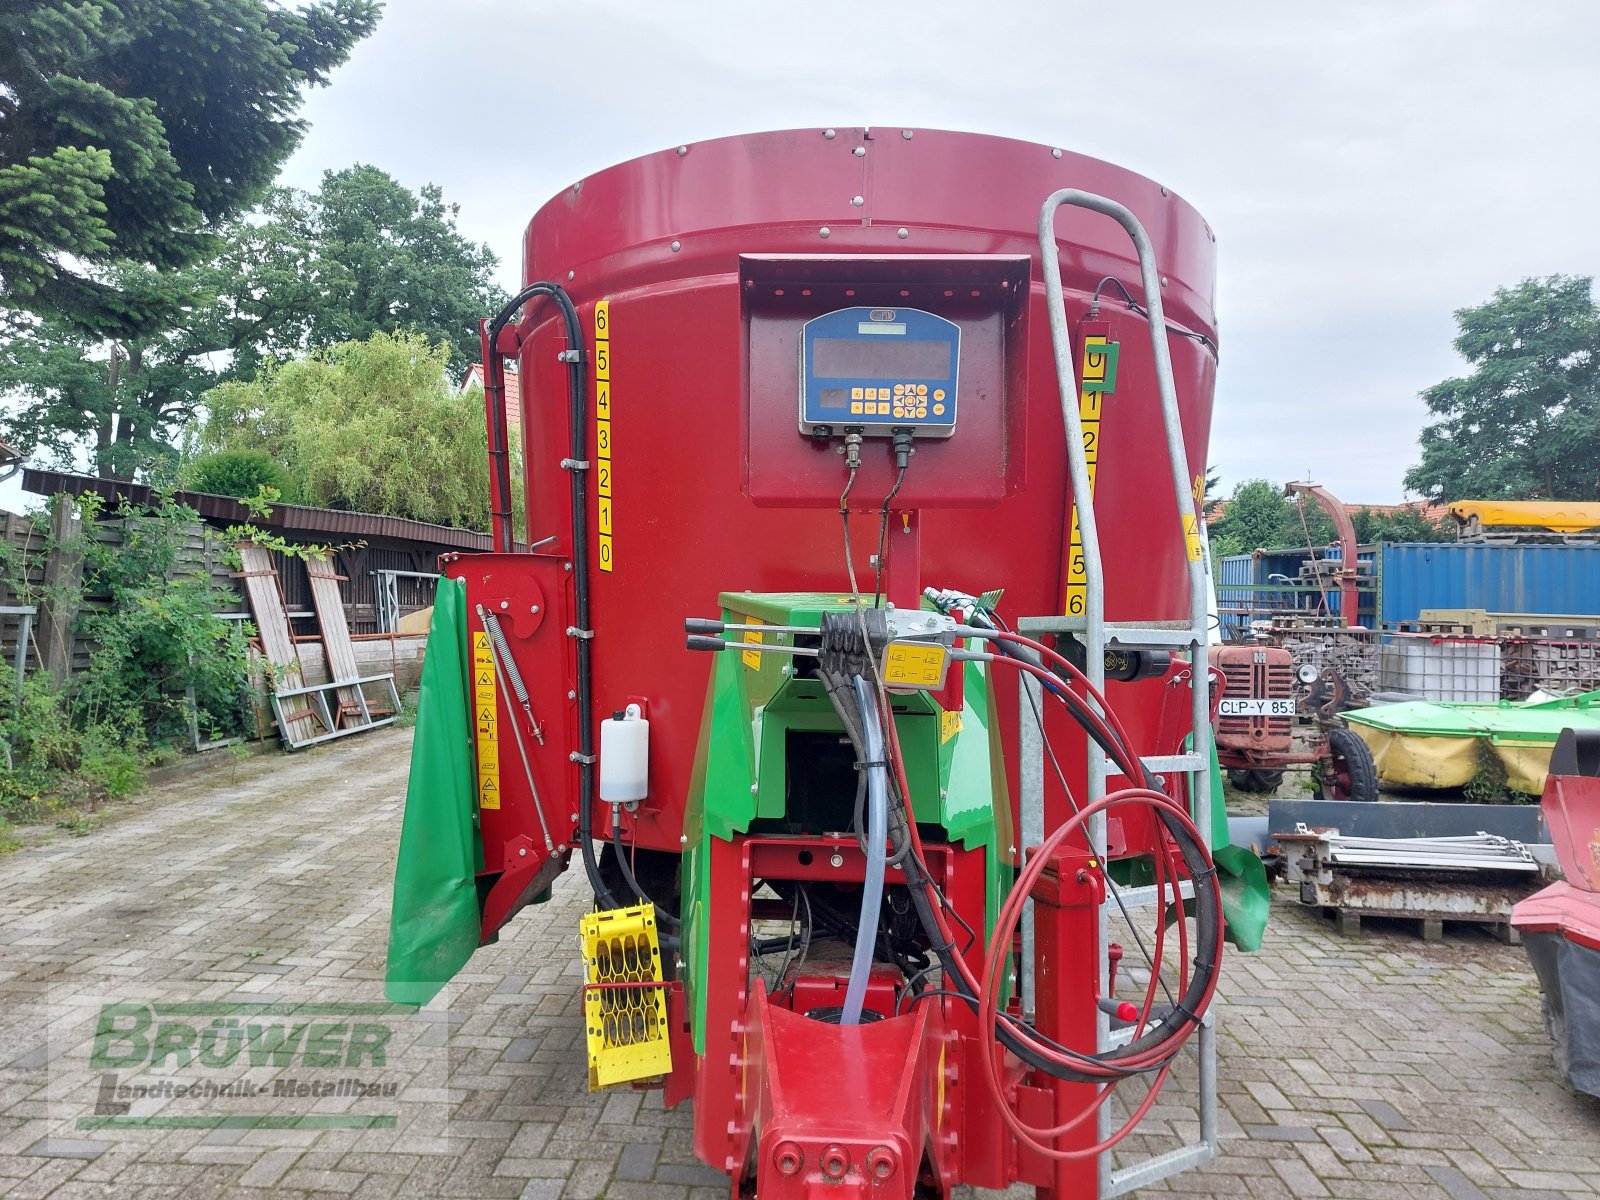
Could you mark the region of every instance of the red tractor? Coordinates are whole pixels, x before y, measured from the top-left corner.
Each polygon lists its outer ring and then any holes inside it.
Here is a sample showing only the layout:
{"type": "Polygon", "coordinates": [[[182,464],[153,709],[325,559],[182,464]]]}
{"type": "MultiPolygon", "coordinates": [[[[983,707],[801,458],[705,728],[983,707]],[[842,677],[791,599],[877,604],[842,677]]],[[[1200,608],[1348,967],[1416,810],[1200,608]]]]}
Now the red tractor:
{"type": "Polygon", "coordinates": [[[1220,675],[1214,728],[1219,760],[1235,790],[1271,794],[1281,785],[1286,766],[1310,763],[1318,799],[1366,801],[1378,800],[1377,772],[1369,750],[1359,737],[1336,722],[1337,703],[1320,705],[1313,710],[1322,734],[1309,748],[1295,750],[1293,728],[1298,707],[1297,684],[1311,689],[1322,681],[1317,667],[1304,663],[1297,671],[1288,649],[1255,644],[1212,646],[1208,653],[1214,679],[1220,675]]]}

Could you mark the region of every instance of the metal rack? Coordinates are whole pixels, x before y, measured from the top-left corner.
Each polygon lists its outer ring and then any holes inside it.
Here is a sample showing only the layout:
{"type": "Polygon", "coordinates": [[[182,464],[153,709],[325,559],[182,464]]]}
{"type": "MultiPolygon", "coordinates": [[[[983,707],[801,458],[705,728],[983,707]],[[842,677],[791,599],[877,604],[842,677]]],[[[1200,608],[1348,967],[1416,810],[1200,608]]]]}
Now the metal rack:
{"type": "MultiPolygon", "coordinates": [[[[1156,647],[1189,652],[1197,669],[1192,671],[1191,752],[1147,761],[1154,770],[1189,772],[1195,820],[1209,847],[1211,831],[1209,684],[1203,652],[1207,637],[1208,568],[1190,483],[1154,247],[1142,225],[1127,207],[1105,197],[1075,189],[1053,192],[1040,209],[1038,233],[1058,385],[1064,418],[1073,503],[1080,530],[1086,597],[1083,615],[1030,617],[1018,620],[1018,629],[1031,635],[1070,633],[1086,646],[1085,671],[1097,691],[1105,685],[1105,652],[1112,647],[1156,647]],[[1165,446],[1181,523],[1193,549],[1187,560],[1190,609],[1187,621],[1108,622],[1105,618],[1105,581],[1078,405],[1079,394],[1054,227],[1056,212],[1063,206],[1082,208],[1115,219],[1128,234],[1138,254],[1165,433],[1165,446]]],[[[1114,1169],[1109,1152],[1100,1159],[1100,1196],[1118,1196],[1212,1159],[1218,1152],[1215,1018],[1209,1011],[1197,1033],[1200,1141],[1114,1169]]],[[[1024,718],[1021,727],[1021,840],[1025,846],[1043,841],[1044,748],[1041,730],[1024,718]]],[[[1021,991],[1025,1010],[1033,1010],[1033,916],[1024,915],[1021,991]]],[[[1108,766],[1105,754],[1091,739],[1088,744],[1088,803],[1105,795],[1108,766]]],[[[1036,679],[1022,675],[1022,712],[1041,701],[1036,679]]],[[[1099,855],[1105,852],[1105,817],[1097,816],[1089,824],[1091,844],[1099,855]]],[[[1126,908],[1154,902],[1153,889],[1126,891],[1119,897],[1126,908]]],[[[1099,1015],[1097,1040],[1102,1051],[1114,1045],[1107,1015],[1099,1015]]],[[[1100,946],[1107,944],[1110,913],[1104,904],[1099,914],[1100,946]]],[[[1107,994],[1107,964],[1103,956],[1097,965],[1101,995],[1107,994]]],[[[1100,1108],[1099,1133],[1103,1140],[1110,1132],[1110,1111],[1100,1108]]]]}

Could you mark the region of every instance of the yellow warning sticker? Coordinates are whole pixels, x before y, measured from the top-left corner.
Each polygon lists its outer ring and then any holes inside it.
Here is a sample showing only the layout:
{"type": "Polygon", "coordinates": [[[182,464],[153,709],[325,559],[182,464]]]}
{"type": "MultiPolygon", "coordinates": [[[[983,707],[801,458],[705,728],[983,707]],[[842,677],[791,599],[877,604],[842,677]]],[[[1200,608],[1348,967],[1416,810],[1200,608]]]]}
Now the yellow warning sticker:
{"type": "Polygon", "coordinates": [[[962,713],[958,711],[942,711],[940,719],[940,745],[947,743],[963,729],[962,713]]]}
{"type": "Polygon", "coordinates": [[[946,661],[946,651],[942,645],[893,642],[888,647],[884,658],[882,676],[884,685],[934,688],[939,686],[943,678],[946,661]]]}
{"type": "MultiPolygon", "coordinates": [[[[1089,495],[1086,502],[1092,504],[1097,479],[1100,444],[1100,423],[1104,396],[1109,394],[1108,384],[1114,384],[1114,377],[1108,378],[1109,364],[1115,360],[1114,345],[1105,335],[1091,335],[1084,338],[1082,367],[1080,374],[1079,415],[1088,479],[1089,495]]],[[[1085,615],[1087,599],[1085,565],[1077,508],[1074,504],[1070,526],[1067,572],[1063,612],[1071,617],[1085,615]]]]}
{"type": "MultiPolygon", "coordinates": [[[[758,651],[742,651],[741,660],[746,667],[752,670],[760,670],[762,663],[762,653],[758,651]]],[[[748,644],[763,644],[763,635],[758,631],[744,631],[743,641],[748,644]]],[[[747,617],[745,623],[756,625],[764,624],[759,619],[752,617],[747,617]]]]}
{"type": "Polygon", "coordinates": [[[1198,530],[1198,516],[1204,509],[1205,479],[1204,474],[1196,474],[1192,486],[1192,495],[1197,516],[1185,519],[1184,523],[1187,554],[1190,561],[1199,561],[1202,557],[1202,543],[1198,530]]]}
{"type": "Polygon", "coordinates": [[[473,631],[472,670],[477,760],[479,805],[481,809],[498,810],[501,806],[498,758],[496,685],[494,663],[488,634],[483,631],[473,631]]]}
{"type": "Polygon", "coordinates": [[[599,570],[609,573],[614,569],[613,497],[614,471],[612,460],[612,393],[609,301],[601,300],[596,303],[594,313],[594,353],[596,398],[595,405],[595,463],[597,502],[597,554],[599,570]]]}

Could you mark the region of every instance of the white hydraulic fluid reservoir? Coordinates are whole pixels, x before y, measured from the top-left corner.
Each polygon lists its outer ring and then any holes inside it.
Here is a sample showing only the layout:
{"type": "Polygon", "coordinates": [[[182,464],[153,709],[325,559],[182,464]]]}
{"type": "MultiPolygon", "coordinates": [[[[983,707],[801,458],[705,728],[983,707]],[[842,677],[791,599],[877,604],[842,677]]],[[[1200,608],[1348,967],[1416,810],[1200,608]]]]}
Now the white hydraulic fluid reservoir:
{"type": "Polygon", "coordinates": [[[600,731],[600,800],[613,803],[631,803],[645,799],[648,792],[648,769],[649,723],[638,704],[629,704],[626,709],[601,722],[600,731]]]}

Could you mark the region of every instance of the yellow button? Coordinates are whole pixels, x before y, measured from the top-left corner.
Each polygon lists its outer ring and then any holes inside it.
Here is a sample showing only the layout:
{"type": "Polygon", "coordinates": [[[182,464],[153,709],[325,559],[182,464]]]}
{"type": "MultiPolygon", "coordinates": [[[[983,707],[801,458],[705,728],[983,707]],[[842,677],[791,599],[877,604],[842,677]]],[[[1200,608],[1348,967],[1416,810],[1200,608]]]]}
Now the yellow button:
{"type": "Polygon", "coordinates": [[[893,387],[893,394],[897,397],[903,395],[905,391],[905,384],[895,384],[893,387]]]}
{"type": "Polygon", "coordinates": [[[945,397],[945,391],[942,389],[935,389],[933,393],[933,398],[936,400],[943,400],[945,397]]]}
{"type": "Polygon", "coordinates": [[[892,415],[898,418],[902,418],[906,415],[903,407],[896,405],[892,411],[892,415]]]}
{"type": "Polygon", "coordinates": [[[863,393],[864,389],[860,387],[855,387],[851,389],[851,400],[860,400],[864,399],[863,393]]]}
{"type": "Polygon", "coordinates": [[[943,415],[945,411],[945,406],[941,403],[935,403],[933,406],[933,413],[937,416],[943,415]]]}
{"type": "Polygon", "coordinates": [[[890,412],[890,404],[881,401],[878,406],[878,411],[879,415],[888,415],[890,412]]]}
{"type": "Polygon", "coordinates": [[[866,388],[864,399],[869,400],[876,400],[876,388],[866,388]]]}
{"type": "Polygon", "coordinates": [[[916,416],[920,418],[927,416],[928,410],[926,405],[920,405],[916,411],[916,416]]]}
{"type": "Polygon", "coordinates": [[[853,401],[850,406],[850,410],[853,415],[858,415],[863,414],[864,404],[858,401],[853,401]]]}
{"type": "Polygon", "coordinates": [[[926,396],[928,393],[928,388],[926,384],[920,384],[915,388],[919,396],[926,396]]]}

